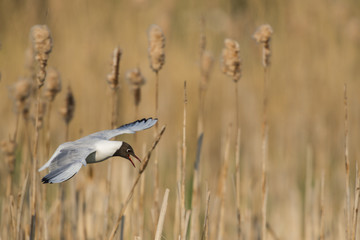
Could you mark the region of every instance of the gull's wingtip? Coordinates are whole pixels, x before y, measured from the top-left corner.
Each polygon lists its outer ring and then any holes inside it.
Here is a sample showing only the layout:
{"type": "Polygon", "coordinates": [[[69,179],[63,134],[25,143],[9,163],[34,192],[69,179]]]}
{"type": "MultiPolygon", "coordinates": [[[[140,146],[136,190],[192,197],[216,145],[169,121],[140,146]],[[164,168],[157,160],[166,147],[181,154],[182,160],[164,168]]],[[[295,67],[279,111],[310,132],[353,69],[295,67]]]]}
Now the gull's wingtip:
{"type": "Polygon", "coordinates": [[[139,120],[136,120],[140,122],[153,121],[158,121],[158,118],[148,117],[150,118],[143,118],[139,120]]]}
{"type": "Polygon", "coordinates": [[[150,127],[154,126],[158,121],[158,118],[149,118],[145,120],[147,121],[145,122],[149,122],[151,124],[150,127]]]}
{"type": "Polygon", "coordinates": [[[49,181],[51,180],[46,177],[46,176],[44,177],[43,177],[41,181],[42,181],[43,184],[52,183],[49,181]]]}
{"type": "Polygon", "coordinates": [[[154,125],[158,122],[158,118],[155,118],[152,117],[148,118],[143,118],[134,122],[135,123],[143,123],[147,125],[150,124],[150,127],[154,125]]]}

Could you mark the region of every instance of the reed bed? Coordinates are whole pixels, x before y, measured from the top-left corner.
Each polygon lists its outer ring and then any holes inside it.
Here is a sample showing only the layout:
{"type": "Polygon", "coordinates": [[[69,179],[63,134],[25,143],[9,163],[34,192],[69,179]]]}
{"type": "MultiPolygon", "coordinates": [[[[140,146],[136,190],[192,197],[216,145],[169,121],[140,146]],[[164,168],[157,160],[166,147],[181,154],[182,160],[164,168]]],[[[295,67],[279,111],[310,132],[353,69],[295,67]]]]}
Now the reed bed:
{"type": "Polygon", "coordinates": [[[360,239],[358,211],[360,195],[359,150],[360,131],[359,84],[359,4],[352,1],[283,1],[271,3],[247,1],[169,1],[152,4],[146,0],[125,2],[47,1],[36,0],[29,3],[0,1],[1,36],[0,43],[0,137],[1,143],[0,162],[0,239],[179,239],[183,240],[216,239],[360,239]],[[45,172],[38,172],[36,168],[47,161],[58,145],[66,141],[72,141],[89,134],[147,117],[159,117],[158,127],[133,134],[122,135],[117,139],[129,142],[143,161],[134,168],[119,157],[84,168],[69,181],[59,184],[40,184],[45,172]]]}

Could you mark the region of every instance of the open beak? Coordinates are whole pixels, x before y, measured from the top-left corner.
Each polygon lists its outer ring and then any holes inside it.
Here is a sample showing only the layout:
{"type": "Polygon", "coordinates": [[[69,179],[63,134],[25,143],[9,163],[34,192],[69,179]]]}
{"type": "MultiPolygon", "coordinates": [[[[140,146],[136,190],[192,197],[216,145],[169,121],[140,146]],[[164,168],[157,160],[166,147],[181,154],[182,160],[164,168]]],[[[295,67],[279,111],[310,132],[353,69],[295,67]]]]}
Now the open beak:
{"type": "MultiPolygon", "coordinates": [[[[140,158],[138,158],[135,154],[131,154],[132,156],[136,158],[139,162],[141,162],[140,158]]],[[[128,157],[134,167],[135,167],[135,165],[130,156],[130,154],[128,157]]]]}

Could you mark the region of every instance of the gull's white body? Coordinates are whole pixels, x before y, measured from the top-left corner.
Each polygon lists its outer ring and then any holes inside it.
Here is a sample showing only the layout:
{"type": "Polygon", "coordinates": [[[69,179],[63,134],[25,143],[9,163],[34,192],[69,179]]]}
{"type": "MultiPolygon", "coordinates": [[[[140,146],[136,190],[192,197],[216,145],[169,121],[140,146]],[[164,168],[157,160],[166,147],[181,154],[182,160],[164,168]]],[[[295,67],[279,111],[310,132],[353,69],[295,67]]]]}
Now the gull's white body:
{"type": "Polygon", "coordinates": [[[96,151],[95,154],[91,155],[88,156],[86,160],[87,163],[94,163],[103,161],[109,158],[114,155],[115,152],[120,148],[123,143],[122,141],[115,141],[101,140],[96,143],[95,146],[96,151]]]}
{"type": "Polygon", "coordinates": [[[94,163],[102,161],[112,157],[117,150],[122,146],[123,142],[121,141],[109,141],[109,139],[122,134],[133,133],[152,127],[158,120],[150,118],[136,121],[122,126],[113,130],[106,130],[98,132],[92,134],[72,142],[67,142],[60,145],[47,163],[46,163],[38,170],[41,171],[46,168],[50,168],[50,173],[41,180],[45,183],[59,183],[68,180],[78,172],[82,166],[88,163],[94,163]]]}

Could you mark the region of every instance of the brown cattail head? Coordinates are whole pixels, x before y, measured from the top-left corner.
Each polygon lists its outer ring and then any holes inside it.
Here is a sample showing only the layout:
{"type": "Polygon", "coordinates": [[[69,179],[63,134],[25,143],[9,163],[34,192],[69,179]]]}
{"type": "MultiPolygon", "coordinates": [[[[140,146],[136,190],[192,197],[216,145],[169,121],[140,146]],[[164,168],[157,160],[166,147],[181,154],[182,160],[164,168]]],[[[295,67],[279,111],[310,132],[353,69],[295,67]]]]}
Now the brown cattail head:
{"type": "Polygon", "coordinates": [[[202,78],[201,84],[201,88],[205,89],[207,87],[209,79],[210,74],[213,67],[214,59],[213,55],[212,53],[208,51],[204,51],[202,55],[200,66],[201,70],[202,78]]]}
{"type": "Polygon", "coordinates": [[[10,140],[3,140],[0,145],[1,146],[1,150],[4,152],[5,156],[6,166],[7,164],[10,173],[12,173],[14,170],[15,156],[16,144],[15,140],[14,140],[8,139],[10,140]]]}
{"type": "Polygon", "coordinates": [[[126,78],[132,89],[134,93],[135,105],[138,106],[140,102],[141,98],[141,86],[145,84],[146,80],[142,74],[139,68],[137,68],[127,71],[126,76],[126,78]]]}
{"type": "Polygon", "coordinates": [[[72,91],[70,87],[68,87],[68,88],[65,101],[65,106],[63,106],[60,110],[61,115],[62,115],[65,122],[67,125],[72,120],[75,108],[75,100],[72,91]]]}
{"type": "Polygon", "coordinates": [[[51,34],[49,28],[45,25],[36,25],[31,28],[31,38],[33,46],[33,48],[35,52],[35,57],[36,61],[47,60],[52,49],[52,39],[51,34]]]}
{"type": "Polygon", "coordinates": [[[236,82],[241,79],[241,65],[240,52],[240,48],[238,42],[234,40],[230,39],[225,39],[224,43],[225,47],[222,51],[222,57],[221,61],[222,69],[223,73],[231,77],[232,77],[233,81],[236,82]]]}
{"type": "Polygon", "coordinates": [[[46,76],[46,72],[45,70],[49,56],[50,53],[52,49],[52,39],[51,34],[49,28],[45,25],[36,25],[31,28],[30,33],[31,40],[33,47],[34,52],[35,54],[35,58],[39,63],[39,70],[37,74],[38,87],[42,86],[46,76]]]}
{"type": "Polygon", "coordinates": [[[146,83],[146,80],[142,74],[139,68],[135,68],[126,72],[126,78],[128,82],[131,86],[135,88],[139,88],[140,87],[146,83]]]}
{"type": "Polygon", "coordinates": [[[156,73],[161,69],[165,62],[165,50],[164,52],[165,44],[165,37],[161,28],[157,25],[154,24],[149,27],[148,34],[148,40],[149,44],[148,51],[151,69],[156,73]]]}
{"type": "Polygon", "coordinates": [[[20,78],[10,89],[10,91],[15,101],[15,105],[18,112],[22,112],[28,106],[29,102],[29,97],[31,96],[32,90],[32,82],[30,79],[26,78],[20,78]]]}
{"type": "Polygon", "coordinates": [[[270,45],[271,36],[273,32],[272,27],[268,24],[264,24],[260,26],[253,35],[254,40],[258,43],[264,44],[263,45],[263,65],[265,68],[270,65],[270,58],[271,54],[270,45]]]}
{"type": "Polygon", "coordinates": [[[61,78],[59,73],[55,68],[49,67],[51,68],[48,68],[46,76],[46,83],[45,96],[49,101],[53,101],[55,97],[61,90],[62,85],[61,84],[61,78]]]}
{"type": "Polygon", "coordinates": [[[114,49],[113,54],[112,72],[107,76],[107,81],[110,86],[110,88],[114,90],[118,88],[119,79],[119,75],[120,63],[122,52],[120,48],[118,47],[114,49]]]}

